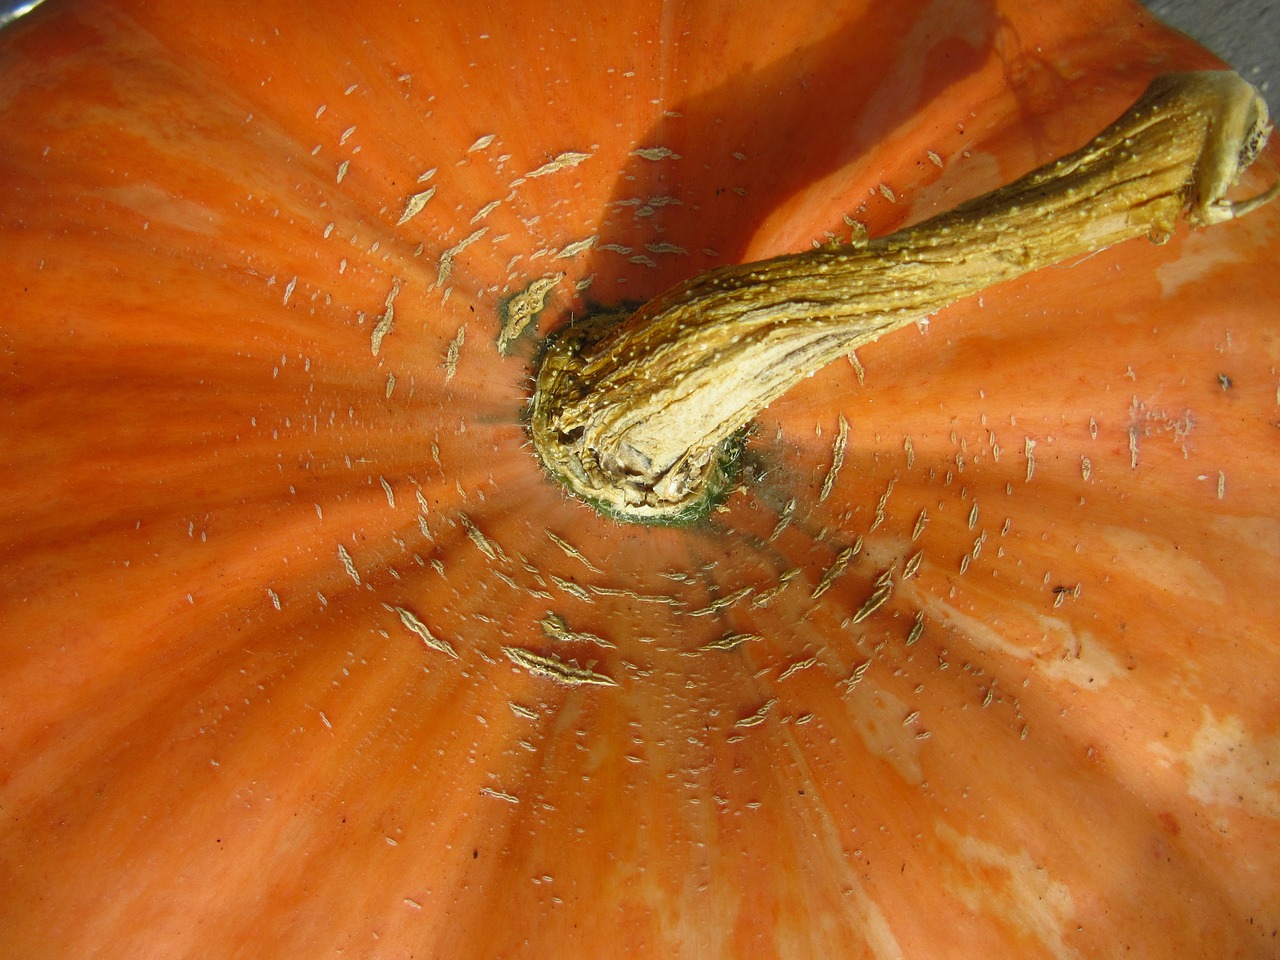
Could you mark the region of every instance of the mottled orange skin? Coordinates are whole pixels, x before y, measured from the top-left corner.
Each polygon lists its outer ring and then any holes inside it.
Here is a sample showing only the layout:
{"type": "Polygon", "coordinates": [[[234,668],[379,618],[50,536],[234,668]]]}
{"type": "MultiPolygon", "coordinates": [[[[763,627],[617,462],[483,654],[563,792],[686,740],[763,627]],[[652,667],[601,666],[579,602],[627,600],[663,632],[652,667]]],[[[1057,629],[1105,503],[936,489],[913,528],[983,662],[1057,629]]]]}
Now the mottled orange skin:
{"type": "MultiPolygon", "coordinates": [[[[747,447],[744,484],[705,525],[680,529],[620,526],[568,497],[539,472],[521,420],[536,343],[497,354],[498,300],[543,275],[566,272],[539,324],[544,334],[595,303],[642,299],[707,266],[799,249],[858,218],[876,236],[965,200],[1081,144],[1131,102],[1156,72],[1214,67],[1212,58],[1126,2],[700,5],[459,2],[401,9],[317,3],[50,3],[0,35],[0,277],[2,281],[0,447],[0,926],[7,955],[26,958],[421,957],[1272,957],[1280,937],[1280,495],[1276,492],[1280,205],[1158,247],[1138,241],[1004,285],[872,348],[814,377],[761,418],[747,447]],[[591,666],[618,686],[564,686],[525,671],[501,653],[508,645],[591,666]],[[549,611],[614,645],[550,639],[539,624],[549,611]],[[450,660],[406,628],[395,608],[409,609],[460,654],[450,660]],[[844,465],[821,500],[841,414],[849,425],[844,465]],[[883,570],[895,570],[891,599],[853,624],[883,570]],[[396,279],[395,324],[374,356],[370,337],[396,279]],[[592,156],[554,174],[513,182],[568,150],[592,156]],[[825,571],[861,535],[861,551],[817,598],[825,571]],[[421,214],[398,226],[407,197],[436,185],[421,214]],[[440,256],[485,226],[442,278],[440,256]],[[756,635],[731,651],[700,649],[732,632],[756,635]],[[455,374],[445,382],[446,353],[465,323],[455,374]],[[592,235],[587,253],[554,254],[592,235]]],[[[1255,193],[1275,176],[1272,151],[1241,190],[1255,193]]]]}

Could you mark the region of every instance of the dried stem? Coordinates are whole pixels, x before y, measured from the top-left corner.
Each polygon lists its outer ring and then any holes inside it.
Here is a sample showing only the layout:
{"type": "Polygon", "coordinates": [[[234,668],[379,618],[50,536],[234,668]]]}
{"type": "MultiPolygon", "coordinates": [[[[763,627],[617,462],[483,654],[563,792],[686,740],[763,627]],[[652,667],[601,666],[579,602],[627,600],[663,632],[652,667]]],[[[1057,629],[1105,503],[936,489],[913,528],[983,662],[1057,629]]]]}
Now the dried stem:
{"type": "Polygon", "coordinates": [[[678,285],[629,316],[598,317],[564,331],[549,345],[538,373],[532,408],[532,437],[544,466],[573,492],[621,519],[666,523],[698,515],[714,492],[726,444],[749,420],[796,383],[848,352],[989,286],[1047,265],[1141,236],[1163,243],[1183,213],[1196,226],[1230,220],[1275,197],[1280,185],[1248,201],[1232,203],[1224,195],[1262,148],[1269,130],[1266,105],[1253,87],[1230,71],[1161,75],[1123,116],[1082,149],[946,214],[875,241],[828,247],[754,263],[716,268],[678,285]]]}

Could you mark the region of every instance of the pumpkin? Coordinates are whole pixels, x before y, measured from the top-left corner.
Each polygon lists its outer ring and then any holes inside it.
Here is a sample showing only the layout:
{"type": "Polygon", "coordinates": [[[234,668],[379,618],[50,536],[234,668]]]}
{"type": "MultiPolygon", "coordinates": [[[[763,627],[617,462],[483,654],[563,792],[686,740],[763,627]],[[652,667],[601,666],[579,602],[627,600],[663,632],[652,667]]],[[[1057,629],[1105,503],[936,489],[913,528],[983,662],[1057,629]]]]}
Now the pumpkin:
{"type": "MultiPolygon", "coordinates": [[[[1135,239],[1000,283],[812,373],[738,434],[735,472],[701,517],[671,525],[625,523],[564,490],[531,449],[527,410],[547,338],[607,309],[625,312],[706,269],[890,233],[955,207],[1079,147],[1123,112],[1157,74],[1222,66],[1130,2],[675,4],[413,4],[92,2],[49,2],[0,33],[0,274],[5,292],[0,624],[6,680],[0,693],[0,926],[9,955],[24,957],[882,957],[1273,957],[1280,939],[1280,501],[1276,488],[1280,204],[1202,230],[1180,225],[1162,245],[1135,239]]],[[[1238,197],[1262,195],[1275,177],[1274,149],[1241,178],[1238,197]]]]}

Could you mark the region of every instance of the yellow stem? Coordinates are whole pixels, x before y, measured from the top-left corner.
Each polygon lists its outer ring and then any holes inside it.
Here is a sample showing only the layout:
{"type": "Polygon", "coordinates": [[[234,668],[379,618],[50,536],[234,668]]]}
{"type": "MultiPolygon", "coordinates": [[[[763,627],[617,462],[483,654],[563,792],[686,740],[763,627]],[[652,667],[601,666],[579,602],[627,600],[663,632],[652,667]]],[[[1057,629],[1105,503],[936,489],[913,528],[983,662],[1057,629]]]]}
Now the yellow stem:
{"type": "Polygon", "coordinates": [[[854,349],[936,312],[952,302],[1032,270],[1143,235],[1158,243],[1167,239],[1181,214],[1198,227],[1237,217],[1276,196],[1280,183],[1260,197],[1233,204],[1225,194],[1260,151],[1270,130],[1265,103],[1252,86],[1230,71],[1161,75],[1123,116],[1083,148],[1012,183],[925,222],[871,242],[822,248],[754,263],[716,268],[683,282],[628,316],[599,316],[563,332],[547,348],[535,383],[531,428],[535,448],[545,467],[571,491],[617,517],[642,522],[668,522],[697,515],[713,494],[727,442],[759,412],[805,377],[854,349]]]}

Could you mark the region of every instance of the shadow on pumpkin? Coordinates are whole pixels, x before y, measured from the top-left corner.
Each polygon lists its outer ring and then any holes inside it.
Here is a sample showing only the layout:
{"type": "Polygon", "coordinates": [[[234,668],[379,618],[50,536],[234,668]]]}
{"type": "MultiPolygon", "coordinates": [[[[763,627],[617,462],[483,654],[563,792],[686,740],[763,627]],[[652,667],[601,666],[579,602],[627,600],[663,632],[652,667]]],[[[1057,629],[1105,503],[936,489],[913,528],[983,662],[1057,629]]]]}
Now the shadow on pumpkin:
{"type": "MultiPolygon", "coordinates": [[[[940,101],[949,89],[988,66],[1001,24],[993,1],[963,9],[939,0],[912,0],[899,4],[868,4],[860,16],[815,42],[780,51],[785,40],[761,16],[754,62],[744,64],[708,90],[654,108],[659,118],[635,137],[607,202],[596,243],[585,259],[583,273],[593,278],[585,297],[593,309],[633,308],[687,278],[714,267],[798,249],[827,234],[848,238],[851,226],[841,221],[838,204],[824,195],[820,205],[832,222],[794,222],[805,238],[799,241],[778,235],[779,211],[800,195],[832,179],[841,196],[853,197],[846,210],[876,235],[896,230],[908,214],[906,205],[896,206],[877,193],[878,173],[865,186],[840,182],[901,129],[919,121],[921,107],[940,101]],[[873,210],[858,206],[870,189],[873,210]]],[[[690,29],[672,58],[666,86],[677,89],[689,63],[718,55],[690,29]]],[[[788,469],[780,463],[758,463],[749,457],[743,468],[754,475],[788,469]]],[[[580,308],[559,313],[542,331],[574,322],[580,308]]],[[[778,495],[785,500],[803,480],[794,477],[778,495]]],[[[918,157],[900,159],[913,167],[918,157]]]]}
{"type": "MultiPolygon", "coordinates": [[[[637,141],[613,191],[588,272],[596,275],[589,296],[603,304],[646,300],[687,277],[719,264],[744,261],[758,237],[772,246],[766,221],[788,200],[864,156],[958,80],[980,69],[988,61],[999,25],[992,3],[977,11],[931,0],[912,0],[908,4],[873,4],[860,19],[820,41],[778,55],[766,23],[759,24],[761,66],[745,68],[709,91],[672,105],[637,141]]],[[[848,236],[848,225],[837,222],[811,225],[848,236]]],[[[868,223],[873,234],[893,230],[900,223],[868,223]]],[[[903,215],[890,207],[880,219],[903,215]]]]}

